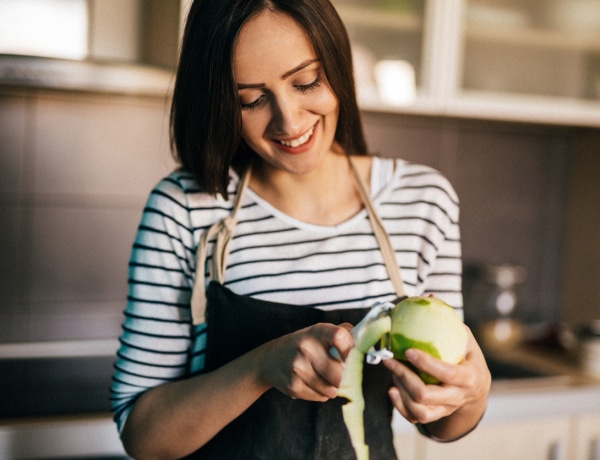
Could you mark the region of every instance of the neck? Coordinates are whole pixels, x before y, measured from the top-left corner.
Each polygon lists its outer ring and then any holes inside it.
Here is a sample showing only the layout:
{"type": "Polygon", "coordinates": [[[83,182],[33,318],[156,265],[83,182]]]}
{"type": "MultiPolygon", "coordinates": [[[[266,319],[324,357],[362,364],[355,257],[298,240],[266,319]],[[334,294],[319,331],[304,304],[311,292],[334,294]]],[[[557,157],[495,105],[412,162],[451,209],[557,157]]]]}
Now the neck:
{"type": "MultiPolygon", "coordinates": [[[[349,219],[361,210],[363,206],[347,156],[342,153],[331,153],[325,156],[320,167],[306,174],[292,174],[271,168],[263,162],[254,169],[250,187],[265,200],[284,213],[299,220],[312,224],[330,226],[337,225],[349,219]]],[[[364,168],[359,167],[364,176],[364,168]]]]}

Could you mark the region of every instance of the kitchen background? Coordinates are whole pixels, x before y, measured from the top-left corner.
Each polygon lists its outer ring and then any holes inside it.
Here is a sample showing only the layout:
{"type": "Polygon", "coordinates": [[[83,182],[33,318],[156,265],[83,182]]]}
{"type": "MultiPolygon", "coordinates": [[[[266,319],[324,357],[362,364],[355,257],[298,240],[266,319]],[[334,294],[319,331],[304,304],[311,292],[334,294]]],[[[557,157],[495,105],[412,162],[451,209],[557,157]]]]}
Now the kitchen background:
{"type": "MultiPolygon", "coordinates": [[[[431,165],[449,177],[460,197],[465,276],[466,321],[475,328],[499,314],[486,294],[493,292],[489,267],[519,267],[526,276],[515,288],[517,302],[510,316],[522,322],[529,337],[547,337],[561,324],[576,328],[600,317],[600,123],[600,4],[596,1],[542,0],[339,0],[335,2],[347,24],[356,49],[357,76],[367,138],[373,152],[431,165]],[[390,80],[403,83],[401,93],[385,92],[390,80]],[[595,7],[583,15],[566,7],[585,9],[590,2],[595,7]],[[390,63],[386,72],[378,62],[390,63]]],[[[28,50],[0,50],[0,133],[0,421],[31,417],[106,413],[111,368],[127,293],[127,266],[132,243],[148,191],[174,167],[169,148],[168,127],[169,99],[181,20],[188,2],[175,0],[87,0],[58,0],[56,4],[70,3],[73,15],[83,14],[90,24],[83,59],[47,52],[52,58],[30,57],[28,50]]],[[[25,1],[0,0],[0,24],[11,6],[25,1]]],[[[0,445],[9,439],[0,422],[0,445]]],[[[119,452],[116,447],[104,449],[107,455],[119,452]]],[[[52,457],[48,446],[39,456],[52,457]]]]}

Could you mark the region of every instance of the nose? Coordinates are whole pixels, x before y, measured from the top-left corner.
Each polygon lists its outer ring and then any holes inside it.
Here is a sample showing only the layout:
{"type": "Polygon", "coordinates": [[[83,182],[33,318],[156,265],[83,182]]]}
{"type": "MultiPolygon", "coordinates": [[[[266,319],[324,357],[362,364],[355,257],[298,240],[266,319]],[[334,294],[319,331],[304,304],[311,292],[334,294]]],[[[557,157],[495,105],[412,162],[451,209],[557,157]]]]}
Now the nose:
{"type": "Polygon", "coordinates": [[[292,136],[301,134],[303,128],[302,117],[302,111],[298,100],[289,96],[280,96],[272,98],[272,114],[271,127],[274,132],[280,135],[288,135],[292,136]]]}

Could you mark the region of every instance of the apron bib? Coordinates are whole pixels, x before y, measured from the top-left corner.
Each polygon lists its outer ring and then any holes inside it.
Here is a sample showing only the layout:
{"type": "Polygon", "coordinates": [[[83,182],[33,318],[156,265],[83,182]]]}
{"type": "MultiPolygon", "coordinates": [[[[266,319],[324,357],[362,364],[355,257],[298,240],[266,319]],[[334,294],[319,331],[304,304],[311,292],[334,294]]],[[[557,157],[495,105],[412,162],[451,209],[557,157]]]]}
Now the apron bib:
{"type": "MultiPolygon", "coordinates": [[[[202,237],[198,251],[197,273],[201,274],[205,264],[208,240],[216,235],[210,272],[212,281],[205,290],[203,276],[197,276],[192,297],[192,312],[194,324],[202,323],[207,319],[206,371],[211,371],[271,340],[321,322],[337,324],[344,322],[357,324],[370,308],[325,311],[302,306],[264,301],[236,294],[222,285],[225,271],[227,254],[242,196],[249,179],[249,171],[241,179],[231,215],[216,224],[202,237]]],[[[346,401],[339,398],[322,403],[293,399],[272,388],[199,450],[187,458],[229,460],[239,459],[292,460],[353,460],[355,456],[342,416],[341,407],[346,401]]],[[[397,458],[393,445],[391,421],[393,407],[386,392],[392,384],[391,374],[382,366],[369,366],[364,367],[363,390],[365,398],[365,436],[373,460],[392,460],[397,458]]],[[[350,160],[370,220],[382,252],[387,269],[399,297],[403,295],[402,280],[392,247],[360,175],[350,160]]]]}

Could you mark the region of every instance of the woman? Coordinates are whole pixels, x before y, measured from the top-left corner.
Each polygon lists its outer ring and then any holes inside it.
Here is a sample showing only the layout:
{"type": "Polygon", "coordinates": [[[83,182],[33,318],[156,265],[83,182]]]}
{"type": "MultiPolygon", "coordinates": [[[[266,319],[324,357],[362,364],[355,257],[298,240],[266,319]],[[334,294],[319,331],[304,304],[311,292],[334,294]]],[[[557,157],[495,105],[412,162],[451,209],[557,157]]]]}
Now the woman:
{"type": "MultiPolygon", "coordinates": [[[[177,458],[195,453],[201,458],[354,458],[336,398],[344,364],[329,354],[334,346],[344,360],[353,343],[349,329],[375,300],[391,300],[400,294],[433,293],[460,309],[460,255],[457,200],[451,187],[437,172],[425,167],[367,156],[356,104],[348,39],[340,19],[328,0],[196,0],[192,6],[185,31],[172,108],[173,140],[182,168],[162,181],[150,195],[132,252],[129,299],[113,387],[114,411],[126,451],[135,458],[177,458]]],[[[410,368],[393,359],[368,369],[365,376],[367,397],[366,434],[374,458],[395,458],[389,426],[392,406],[427,435],[444,441],[458,438],[475,427],[485,408],[490,378],[481,352],[471,335],[467,357],[459,366],[448,365],[414,349],[408,355],[411,363],[444,383],[427,387],[410,368]]]]}

